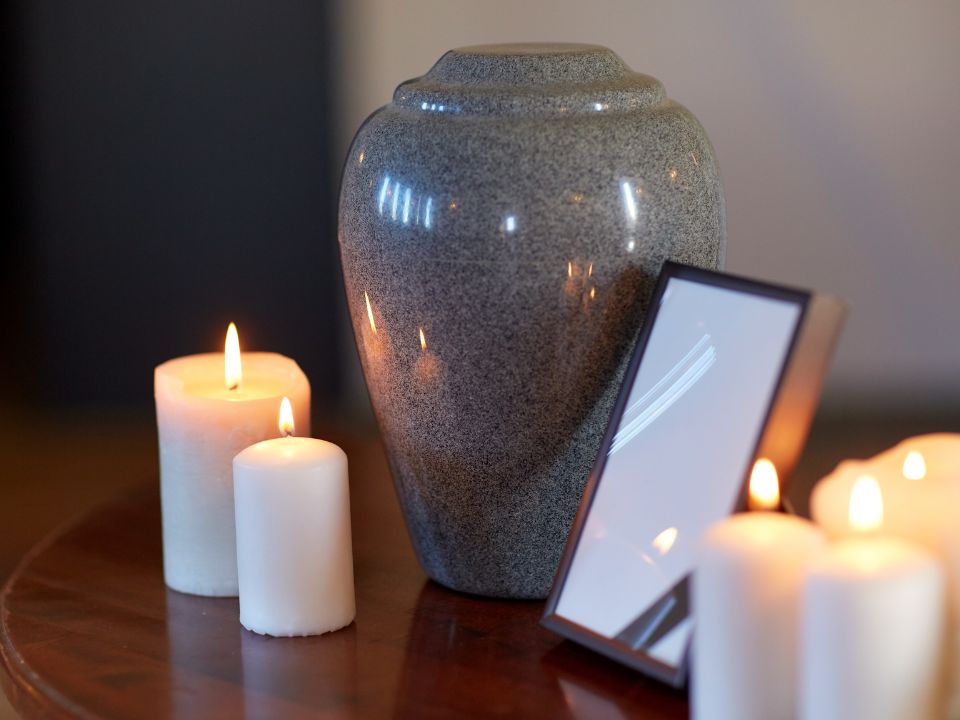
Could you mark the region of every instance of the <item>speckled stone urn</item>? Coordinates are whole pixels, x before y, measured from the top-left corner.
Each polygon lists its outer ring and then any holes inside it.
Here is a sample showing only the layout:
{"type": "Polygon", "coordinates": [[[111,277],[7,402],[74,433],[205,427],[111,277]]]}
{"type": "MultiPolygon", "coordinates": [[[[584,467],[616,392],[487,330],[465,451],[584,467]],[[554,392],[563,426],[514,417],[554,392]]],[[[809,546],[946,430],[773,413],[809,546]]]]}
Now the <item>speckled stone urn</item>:
{"type": "Polygon", "coordinates": [[[390,104],[373,114],[356,134],[343,174],[339,212],[339,243],[349,309],[363,370],[413,545],[428,575],[448,588],[495,597],[542,598],[548,594],[583,488],[601,442],[658,270],[667,258],[708,268],[722,267],[725,247],[724,205],[715,156],[701,125],[685,108],[669,100],[657,79],[633,72],[615,53],[597,45],[483,45],[449,51],[424,76],[399,85],[390,104]]]}

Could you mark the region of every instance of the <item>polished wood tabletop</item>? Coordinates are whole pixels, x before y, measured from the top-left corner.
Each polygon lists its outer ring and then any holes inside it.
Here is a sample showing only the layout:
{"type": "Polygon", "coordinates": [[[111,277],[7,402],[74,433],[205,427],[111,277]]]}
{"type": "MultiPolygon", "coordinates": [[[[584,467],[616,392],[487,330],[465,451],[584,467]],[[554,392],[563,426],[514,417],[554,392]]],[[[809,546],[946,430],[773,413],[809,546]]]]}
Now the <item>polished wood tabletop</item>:
{"type": "Polygon", "coordinates": [[[486,600],[449,591],[428,580],[418,565],[406,534],[379,441],[342,439],[350,464],[357,601],[357,621],[344,630],[313,638],[270,638],[249,633],[238,624],[238,600],[202,598],[170,591],[163,584],[158,483],[155,478],[80,517],[36,546],[9,580],[0,597],[0,679],[13,704],[24,717],[191,718],[352,717],[686,718],[686,694],[649,680],[541,628],[542,602],[486,600]]]}

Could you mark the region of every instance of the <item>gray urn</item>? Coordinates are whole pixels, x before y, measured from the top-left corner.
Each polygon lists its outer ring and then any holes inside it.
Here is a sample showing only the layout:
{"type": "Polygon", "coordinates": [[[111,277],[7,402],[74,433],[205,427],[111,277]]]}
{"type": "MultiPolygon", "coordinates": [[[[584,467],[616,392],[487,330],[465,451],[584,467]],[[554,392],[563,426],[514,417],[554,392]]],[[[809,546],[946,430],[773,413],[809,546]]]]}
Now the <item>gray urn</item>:
{"type": "Polygon", "coordinates": [[[339,210],[339,243],[349,309],[364,374],[414,548],[429,577],[452,589],[495,597],[544,598],[548,593],[587,478],[599,448],[658,271],[667,258],[708,268],[722,268],[725,248],[724,202],[714,152],[700,124],[685,108],[669,100],[657,79],[633,72],[614,52],[596,45],[483,45],[449,51],[424,76],[399,85],[390,104],[374,113],[357,132],[344,169],[339,210]]]}

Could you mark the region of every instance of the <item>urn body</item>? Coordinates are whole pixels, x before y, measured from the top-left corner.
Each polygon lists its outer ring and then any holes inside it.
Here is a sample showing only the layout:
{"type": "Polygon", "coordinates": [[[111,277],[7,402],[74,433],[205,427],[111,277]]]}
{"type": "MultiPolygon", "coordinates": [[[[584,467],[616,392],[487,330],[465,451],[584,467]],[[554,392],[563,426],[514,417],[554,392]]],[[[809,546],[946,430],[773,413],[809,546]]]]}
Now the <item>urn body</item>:
{"type": "Polygon", "coordinates": [[[541,598],[548,592],[586,480],[599,447],[660,266],[668,259],[714,269],[722,267],[725,247],[724,202],[714,153],[700,124],[685,108],[667,99],[659,81],[632,71],[607,48],[579,45],[516,45],[464,48],[446,53],[426,75],[398,86],[391,104],[372,114],[355,136],[343,173],[339,211],[339,243],[348,305],[363,370],[413,545],[427,574],[449,588],[496,597],[541,598]]]}

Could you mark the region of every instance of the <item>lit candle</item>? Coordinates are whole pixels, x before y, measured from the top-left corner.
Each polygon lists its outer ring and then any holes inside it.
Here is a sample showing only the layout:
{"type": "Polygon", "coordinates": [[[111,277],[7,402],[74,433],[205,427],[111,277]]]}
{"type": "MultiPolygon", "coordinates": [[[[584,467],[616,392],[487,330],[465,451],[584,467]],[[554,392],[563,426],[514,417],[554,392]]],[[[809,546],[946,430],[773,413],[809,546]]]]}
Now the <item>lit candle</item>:
{"type": "Polygon", "coordinates": [[[714,525],[706,532],[693,581],[693,603],[695,630],[692,660],[692,716],[702,719],[773,720],[795,716],[797,630],[800,588],[806,566],[826,547],[825,537],[811,522],[772,511],[780,505],[778,478],[773,464],[763,458],[755,464],[750,481],[750,506],[760,512],[739,513],[714,525]]]}
{"type": "Polygon", "coordinates": [[[849,537],[853,532],[847,520],[847,505],[853,485],[861,475],[869,475],[877,481],[884,499],[883,533],[917,543],[939,558],[946,572],[949,644],[947,658],[950,717],[960,717],[960,684],[958,674],[960,663],[960,526],[955,519],[956,508],[960,505],[960,434],[939,433],[910,438],[868,460],[847,460],[814,487],[810,504],[812,517],[833,538],[849,537]]]}
{"type": "Polygon", "coordinates": [[[852,483],[848,506],[848,524],[855,536],[842,539],[812,563],[804,583],[802,625],[800,717],[806,720],[848,720],[855,717],[876,720],[919,720],[943,717],[942,699],[945,620],[943,571],[934,557],[916,544],[878,533],[883,527],[885,502],[876,478],[863,474],[852,483]]]}
{"type": "Polygon", "coordinates": [[[272,353],[240,353],[236,328],[231,322],[224,353],[201,354],[171,360],[155,368],[155,398],[158,419],[165,583],[177,591],[210,596],[234,596],[238,593],[232,473],[232,458],[248,445],[276,435],[276,406],[285,394],[297,401],[299,426],[309,428],[310,387],[306,378],[294,360],[272,353]]]}
{"type": "Polygon", "coordinates": [[[339,447],[326,441],[293,435],[294,425],[289,401],[284,397],[280,413],[281,438],[260,442],[240,452],[234,460],[234,472],[241,625],[254,632],[277,636],[315,635],[343,628],[354,620],[355,607],[347,458],[339,447]]]}

